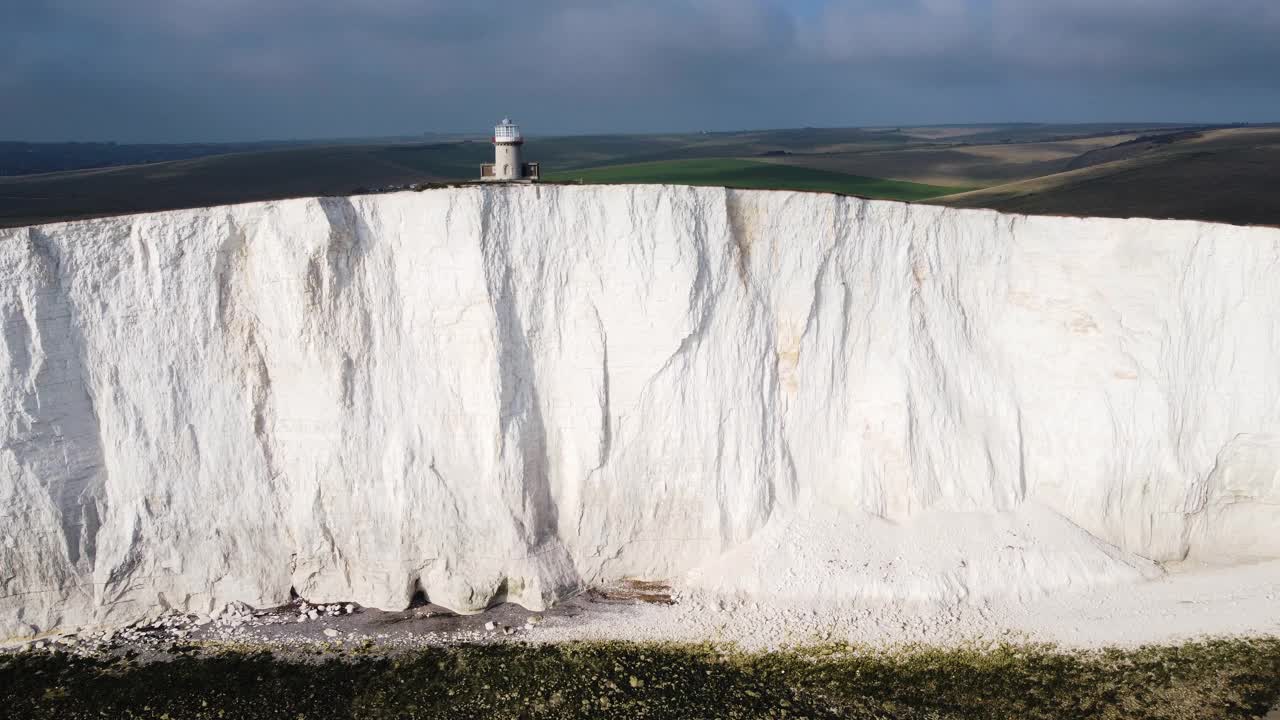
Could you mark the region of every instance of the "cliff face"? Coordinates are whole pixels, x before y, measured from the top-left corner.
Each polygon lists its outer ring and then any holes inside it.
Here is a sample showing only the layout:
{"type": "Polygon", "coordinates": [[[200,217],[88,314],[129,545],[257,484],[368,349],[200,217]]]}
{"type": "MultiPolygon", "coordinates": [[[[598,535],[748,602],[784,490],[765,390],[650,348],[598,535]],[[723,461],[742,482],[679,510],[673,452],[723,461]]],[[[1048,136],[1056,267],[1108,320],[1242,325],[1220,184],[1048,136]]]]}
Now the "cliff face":
{"type": "Polygon", "coordinates": [[[163,213],[0,231],[0,635],[25,634],[59,625],[129,620],[159,606],[204,611],[234,599],[265,606],[301,596],[402,608],[416,592],[463,612],[506,598],[536,609],[591,582],[623,577],[665,578],[729,592],[948,599],[1140,579],[1158,572],[1149,562],[1187,556],[1226,561],[1280,556],[1280,231],[1182,222],[1021,217],[810,194],[675,187],[560,187],[520,186],[289,201],[163,213]]]}

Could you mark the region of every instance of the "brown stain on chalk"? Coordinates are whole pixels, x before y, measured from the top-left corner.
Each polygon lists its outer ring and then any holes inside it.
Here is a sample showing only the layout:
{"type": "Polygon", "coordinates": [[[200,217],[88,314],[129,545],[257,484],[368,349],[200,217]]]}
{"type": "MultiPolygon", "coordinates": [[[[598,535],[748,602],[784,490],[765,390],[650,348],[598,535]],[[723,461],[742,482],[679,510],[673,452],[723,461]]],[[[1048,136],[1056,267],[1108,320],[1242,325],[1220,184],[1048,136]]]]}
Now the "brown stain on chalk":
{"type": "Polygon", "coordinates": [[[1100,333],[1099,327],[1091,315],[1083,312],[1077,312],[1073,318],[1068,323],[1068,327],[1073,333],[1081,335],[1091,335],[1100,333]]]}
{"type": "Polygon", "coordinates": [[[726,215],[730,239],[736,250],[735,256],[739,278],[744,286],[748,285],[753,248],[760,236],[760,208],[752,202],[744,201],[735,190],[726,189],[726,215]]]}
{"type": "Polygon", "coordinates": [[[798,367],[801,351],[802,332],[790,324],[778,328],[775,352],[776,358],[776,370],[779,384],[788,394],[793,395],[799,391],[799,378],[798,367]]]}

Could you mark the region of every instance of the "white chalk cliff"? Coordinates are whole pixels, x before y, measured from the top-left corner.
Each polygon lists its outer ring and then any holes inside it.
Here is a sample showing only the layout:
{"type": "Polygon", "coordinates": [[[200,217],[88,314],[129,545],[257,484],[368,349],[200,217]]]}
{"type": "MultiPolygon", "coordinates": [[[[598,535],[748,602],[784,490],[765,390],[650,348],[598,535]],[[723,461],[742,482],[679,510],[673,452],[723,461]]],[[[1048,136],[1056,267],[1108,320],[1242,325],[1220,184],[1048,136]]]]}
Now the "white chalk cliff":
{"type": "Polygon", "coordinates": [[[0,636],[28,635],[58,626],[131,620],[161,606],[205,612],[232,600],[274,606],[291,595],[398,609],[418,593],[463,612],[506,598],[536,609],[594,583],[625,577],[659,578],[714,591],[822,599],[897,598],[954,601],[1003,593],[1020,595],[1155,577],[1163,560],[1246,561],[1280,556],[1280,230],[1165,221],[1028,217],[811,194],[676,187],[496,187],[246,204],[0,231],[0,636]]]}

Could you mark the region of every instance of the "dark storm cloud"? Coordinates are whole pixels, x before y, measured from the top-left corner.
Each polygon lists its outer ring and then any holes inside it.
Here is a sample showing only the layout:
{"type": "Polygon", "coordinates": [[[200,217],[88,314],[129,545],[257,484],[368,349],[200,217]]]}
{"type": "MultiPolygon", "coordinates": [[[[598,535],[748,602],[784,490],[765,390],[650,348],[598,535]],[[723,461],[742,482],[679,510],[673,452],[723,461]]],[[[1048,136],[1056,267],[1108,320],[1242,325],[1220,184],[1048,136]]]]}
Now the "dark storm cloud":
{"type": "Polygon", "coordinates": [[[1280,118],[1280,4],[1272,0],[809,0],[542,0],[535,2],[412,0],[40,0],[9,3],[0,21],[0,138],[158,140],[278,138],[412,133],[428,130],[480,130],[502,114],[513,113],[531,130],[567,132],[1020,120],[1259,120],[1280,118]]]}

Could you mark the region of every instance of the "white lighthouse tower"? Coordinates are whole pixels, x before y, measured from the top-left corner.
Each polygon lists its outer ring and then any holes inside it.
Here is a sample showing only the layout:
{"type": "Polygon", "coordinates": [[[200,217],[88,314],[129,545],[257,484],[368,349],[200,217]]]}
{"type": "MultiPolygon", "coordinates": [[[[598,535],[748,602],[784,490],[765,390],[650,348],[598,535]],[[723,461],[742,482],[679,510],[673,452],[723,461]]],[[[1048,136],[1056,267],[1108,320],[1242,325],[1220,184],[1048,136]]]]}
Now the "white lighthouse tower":
{"type": "Polygon", "coordinates": [[[495,126],[492,141],[495,148],[495,163],[481,165],[481,179],[495,181],[532,181],[539,178],[539,163],[523,163],[522,156],[523,137],[520,128],[508,118],[504,118],[501,123],[495,126]]]}

